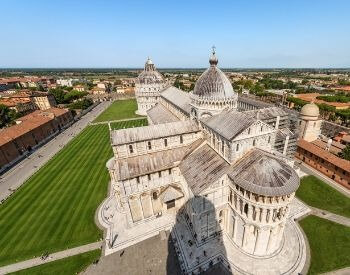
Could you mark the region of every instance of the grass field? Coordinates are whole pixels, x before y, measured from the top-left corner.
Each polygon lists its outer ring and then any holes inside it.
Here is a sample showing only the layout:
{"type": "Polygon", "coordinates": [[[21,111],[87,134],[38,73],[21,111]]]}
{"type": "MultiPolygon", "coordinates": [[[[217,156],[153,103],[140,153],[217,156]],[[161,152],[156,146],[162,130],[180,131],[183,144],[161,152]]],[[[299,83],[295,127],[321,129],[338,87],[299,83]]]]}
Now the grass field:
{"type": "Polygon", "coordinates": [[[96,241],[102,237],[102,231],[95,226],[94,215],[97,207],[106,196],[109,177],[108,172],[105,166],[107,160],[113,156],[109,140],[109,133],[107,125],[88,126],[62,150],[33,176],[12,196],[0,206],[0,266],[42,255],[45,252],[53,252],[67,249],[96,241]]]}
{"type": "Polygon", "coordinates": [[[310,245],[311,253],[311,263],[309,271],[309,274],[318,274],[350,266],[350,228],[312,215],[305,218],[299,222],[307,236],[310,245]]]}
{"type": "Polygon", "coordinates": [[[335,189],[331,187],[325,183],[314,176],[306,176],[301,179],[301,183],[296,193],[297,197],[303,201],[310,206],[326,210],[330,212],[350,218],[350,199],[335,189]]]}
{"type": "Polygon", "coordinates": [[[77,274],[84,270],[91,264],[96,260],[100,258],[101,250],[92,251],[77,255],[62,259],[31,268],[19,271],[11,274],[14,275],[44,275],[53,274],[58,275],[62,274],[67,275],[72,275],[77,274]]]}
{"type": "Polygon", "coordinates": [[[147,119],[139,119],[137,120],[133,120],[117,122],[112,122],[111,124],[111,128],[114,130],[126,128],[130,128],[143,126],[147,126],[148,124],[147,119]]]}
{"type": "Polygon", "coordinates": [[[137,106],[136,99],[126,99],[128,100],[123,100],[115,101],[103,112],[93,121],[95,122],[99,122],[115,120],[121,120],[129,118],[134,118],[139,117],[141,118],[143,116],[136,115],[135,112],[137,110],[137,106]]]}

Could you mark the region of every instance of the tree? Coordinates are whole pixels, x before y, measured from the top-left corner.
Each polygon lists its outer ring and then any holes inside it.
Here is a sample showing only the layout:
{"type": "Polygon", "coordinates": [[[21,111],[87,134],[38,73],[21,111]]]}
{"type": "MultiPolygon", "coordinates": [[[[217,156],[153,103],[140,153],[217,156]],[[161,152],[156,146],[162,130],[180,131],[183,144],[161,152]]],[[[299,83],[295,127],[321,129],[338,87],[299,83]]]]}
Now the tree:
{"type": "Polygon", "coordinates": [[[6,106],[2,104],[0,104],[0,128],[4,127],[11,123],[13,120],[17,118],[17,114],[16,111],[12,110],[6,106]]]}
{"type": "Polygon", "coordinates": [[[341,151],[343,152],[339,152],[338,155],[340,157],[346,160],[349,160],[350,162],[350,145],[348,145],[341,151]]]}
{"type": "Polygon", "coordinates": [[[50,93],[53,95],[57,103],[57,104],[61,104],[65,103],[64,100],[65,93],[62,88],[58,88],[54,89],[50,89],[49,92],[50,93]]]}
{"type": "Polygon", "coordinates": [[[70,103],[75,100],[83,97],[88,94],[86,93],[88,92],[82,92],[75,90],[71,90],[73,91],[67,92],[64,96],[64,102],[66,103],[70,103]]]}

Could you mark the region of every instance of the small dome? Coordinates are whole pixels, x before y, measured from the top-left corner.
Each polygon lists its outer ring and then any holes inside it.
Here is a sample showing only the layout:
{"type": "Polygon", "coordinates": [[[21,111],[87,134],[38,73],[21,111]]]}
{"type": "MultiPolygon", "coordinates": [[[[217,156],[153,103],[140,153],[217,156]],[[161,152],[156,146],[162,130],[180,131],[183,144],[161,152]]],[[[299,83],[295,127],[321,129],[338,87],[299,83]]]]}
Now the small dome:
{"type": "Polygon", "coordinates": [[[196,83],[192,94],[202,97],[221,98],[221,99],[230,98],[236,95],[232,87],[231,83],[227,77],[216,65],[218,64],[218,60],[215,54],[214,48],[212,54],[209,60],[210,66],[199,78],[196,83]]]}
{"type": "Polygon", "coordinates": [[[149,65],[154,64],[150,58],[148,56],[147,62],[146,60],[146,65],[149,65]]]}
{"type": "Polygon", "coordinates": [[[150,84],[166,82],[165,81],[163,77],[156,69],[154,64],[150,58],[149,57],[145,63],[145,66],[143,72],[141,72],[136,81],[137,83],[144,84],[150,84]]]}
{"type": "Polygon", "coordinates": [[[318,117],[319,115],[319,108],[316,104],[312,103],[309,103],[309,104],[304,105],[301,110],[300,114],[303,116],[310,117],[318,117]]]}

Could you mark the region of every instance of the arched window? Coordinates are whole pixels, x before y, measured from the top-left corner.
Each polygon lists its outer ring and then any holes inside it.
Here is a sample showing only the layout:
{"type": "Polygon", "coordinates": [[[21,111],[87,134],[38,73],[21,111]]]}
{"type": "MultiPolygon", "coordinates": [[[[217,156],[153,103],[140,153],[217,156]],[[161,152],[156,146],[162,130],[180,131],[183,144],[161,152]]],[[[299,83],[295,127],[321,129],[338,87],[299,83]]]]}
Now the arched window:
{"type": "Polygon", "coordinates": [[[184,136],[180,135],[180,142],[182,145],[183,141],[183,137],[184,136]]]}
{"type": "Polygon", "coordinates": [[[220,210],[219,215],[219,217],[222,217],[223,215],[223,210],[220,210]]]}
{"type": "Polygon", "coordinates": [[[256,140],[254,138],[253,142],[253,146],[256,146],[256,140]]]}
{"type": "Polygon", "coordinates": [[[158,197],[157,192],[153,192],[152,196],[153,198],[153,200],[157,200],[158,197]]]}
{"type": "Polygon", "coordinates": [[[148,141],[147,144],[148,149],[151,150],[152,148],[151,141],[148,141]]]}
{"type": "Polygon", "coordinates": [[[236,147],[236,151],[239,151],[239,144],[237,144],[236,147]]]}
{"type": "Polygon", "coordinates": [[[248,136],[251,132],[251,129],[249,127],[248,132],[248,136]]]}
{"type": "Polygon", "coordinates": [[[244,212],[246,215],[247,217],[248,215],[248,204],[246,203],[244,207],[244,212]]]}
{"type": "Polygon", "coordinates": [[[129,148],[129,152],[132,153],[133,153],[133,147],[130,143],[129,148]]]}
{"type": "Polygon", "coordinates": [[[260,131],[261,129],[261,133],[263,131],[263,127],[262,125],[260,131]]]}
{"type": "Polygon", "coordinates": [[[164,146],[167,147],[168,145],[167,139],[164,139],[164,146]]]}
{"type": "Polygon", "coordinates": [[[271,136],[269,136],[268,138],[268,142],[269,144],[271,140],[271,136]]]}

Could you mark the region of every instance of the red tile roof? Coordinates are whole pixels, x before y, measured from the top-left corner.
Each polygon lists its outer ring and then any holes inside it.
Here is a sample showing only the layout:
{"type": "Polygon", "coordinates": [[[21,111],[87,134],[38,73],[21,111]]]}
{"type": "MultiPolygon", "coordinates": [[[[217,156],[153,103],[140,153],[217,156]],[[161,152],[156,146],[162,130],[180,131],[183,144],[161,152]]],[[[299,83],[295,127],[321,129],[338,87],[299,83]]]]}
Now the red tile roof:
{"type": "Polygon", "coordinates": [[[14,139],[19,137],[36,128],[37,128],[53,119],[55,115],[57,117],[70,111],[68,109],[51,108],[45,111],[39,110],[35,111],[31,113],[16,120],[16,121],[21,123],[0,130],[0,146],[4,145],[14,139]]]}
{"type": "Polygon", "coordinates": [[[302,139],[301,138],[298,142],[298,147],[299,147],[307,151],[312,153],[317,156],[321,158],[348,172],[350,172],[350,161],[340,158],[325,150],[320,148],[317,146],[313,144],[302,139]]]}

